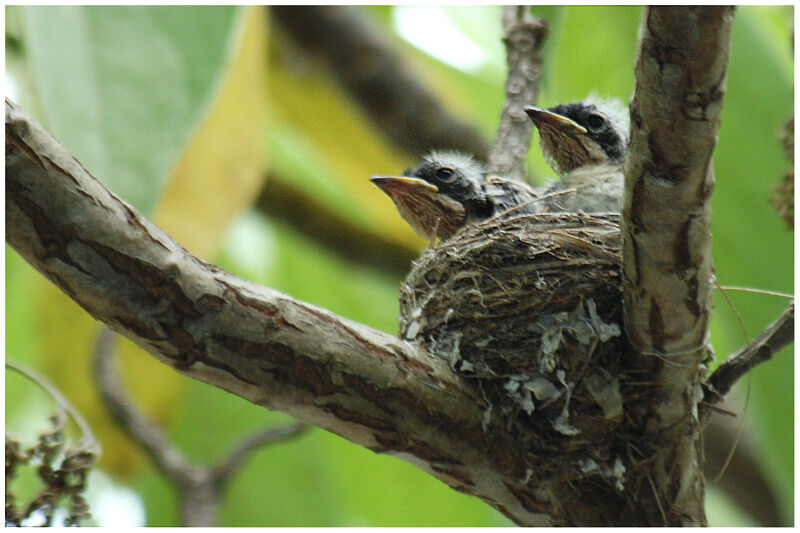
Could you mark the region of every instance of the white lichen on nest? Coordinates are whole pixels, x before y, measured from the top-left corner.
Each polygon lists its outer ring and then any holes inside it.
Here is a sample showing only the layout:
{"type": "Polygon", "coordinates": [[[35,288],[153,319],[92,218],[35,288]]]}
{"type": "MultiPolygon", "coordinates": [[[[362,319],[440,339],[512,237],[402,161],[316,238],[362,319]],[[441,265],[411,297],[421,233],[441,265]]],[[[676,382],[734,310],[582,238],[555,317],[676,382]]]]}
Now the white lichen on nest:
{"type": "Polygon", "coordinates": [[[449,239],[427,250],[414,264],[401,289],[400,337],[415,343],[448,362],[453,370],[478,384],[493,413],[504,413],[513,424],[546,431],[570,440],[569,448],[607,468],[611,456],[608,449],[592,450],[592,444],[619,422],[623,411],[619,380],[614,377],[622,325],[621,280],[621,240],[618,214],[551,213],[495,219],[468,226],[449,239]]]}
{"type": "Polygon", "coordinates": [[[559,476],[565,472],[557,465],[572,465],[579,476],[578,464],[598,464],[595,475],[614,471],[614,440],[609,438],[622,419],[623,404],[618,365],[622,325],[621,242],[618,214],[551,213],[494,219],[468,226],[447,240],[429,249],[415,262],[400,290],[400,337],[415,343],[447,362],[453,370],[478,386],[487,403],[487,416],[504,416],[508,424],[526,433],[530,456],[550,457],[553,467],[543,469],[559,476]],[[553,450],[561,450],[558,457],[553,456],[553,450]]]}

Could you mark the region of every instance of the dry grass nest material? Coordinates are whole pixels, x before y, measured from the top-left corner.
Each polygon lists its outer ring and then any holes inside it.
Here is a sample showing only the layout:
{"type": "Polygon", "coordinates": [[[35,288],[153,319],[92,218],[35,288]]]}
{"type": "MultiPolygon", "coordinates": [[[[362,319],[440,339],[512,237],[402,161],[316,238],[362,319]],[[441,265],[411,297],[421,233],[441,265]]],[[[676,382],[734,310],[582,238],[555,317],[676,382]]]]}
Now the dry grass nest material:
{"type": "MultiPolygon", "coordinates": [[[[480,387],[487,402],[487,416],[500,412],[508,416],[510,423],[532,431],[541,437],[542,446],[552,446],[554,436],[560,448],[584,449],[612,430],[622,418],[622,397],[618,369],[621,352],[622,309],[621,290],[621,241],[618,214],[549,213],[491,220],[468,226],[449,239],[427,250],[415,263],[401,287],[400,338],[417,343],[436,356],[448,361],[452,369],[480,387]]],[[[607,450],[603,461],[613,469],[607,450]]]]}

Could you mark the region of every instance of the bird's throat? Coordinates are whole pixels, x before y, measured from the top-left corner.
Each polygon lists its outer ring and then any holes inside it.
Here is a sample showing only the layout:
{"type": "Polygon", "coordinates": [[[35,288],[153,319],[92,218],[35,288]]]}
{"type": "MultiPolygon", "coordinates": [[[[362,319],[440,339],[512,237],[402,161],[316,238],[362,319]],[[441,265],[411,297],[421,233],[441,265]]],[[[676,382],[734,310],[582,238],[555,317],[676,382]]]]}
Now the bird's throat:
{"type": "Polygon", "coordinates": [[[396,205],[399,213],[419,236],[433,243],[437,238],[446,239],[455,233],[465,223],[466,212],[462,204],[442,194],[400,194],[393,195],[392,199],[396,205]]]}

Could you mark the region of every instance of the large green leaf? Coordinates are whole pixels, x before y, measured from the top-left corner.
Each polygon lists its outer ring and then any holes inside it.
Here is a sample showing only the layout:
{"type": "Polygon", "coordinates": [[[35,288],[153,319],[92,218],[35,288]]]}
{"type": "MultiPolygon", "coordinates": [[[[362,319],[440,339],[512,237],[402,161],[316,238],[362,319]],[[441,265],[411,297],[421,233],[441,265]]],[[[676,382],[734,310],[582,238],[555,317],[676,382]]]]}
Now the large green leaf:
{"type": "Polygon", "coordinates": [[[231,48],[236,9],[232,7],[104,6],[28,6],[19,8],[23,31],[24,48],[42,122],[88,169],[116,193],[146,213],[152,209],[171,166],[205,109],[231,48]]]}
{"type": "MultiPolygon", "coordinates": [[[[794,237],[774,211],[769,202],[773,187],[792,166],[784,155],[779,136],[780,128],[793,114],[793,71],[790,30],[792,7],[770,8],[744,6],[739,8],[735,22],[720,136],[714,159],[717,184],[712,201],[712,220],[714,259],[717,277],[721,285],[745,286],[793,293],[794,257],[793,245],[794,237]]],[[[793,351],[789,346],[771,361],[756,368],[753,373],[749,407],[746,413],[747,423],[755,429],[753,437],[763,451],[762,458],[776,484],[776,491],[782,500],[787,519],[792,517],[794,448],[793,351]]],[[[787,302],[772,296],[736,293],[731,291],[729,295],[751,338],[778,315],[787,302]]],[[[724,298],[717,297],[711,338],[721,359],[746,342],[737,319],[724,298]]],[[[739,388],[739,406],[743,405],[744,387],[743,383],[739,388]]]]}

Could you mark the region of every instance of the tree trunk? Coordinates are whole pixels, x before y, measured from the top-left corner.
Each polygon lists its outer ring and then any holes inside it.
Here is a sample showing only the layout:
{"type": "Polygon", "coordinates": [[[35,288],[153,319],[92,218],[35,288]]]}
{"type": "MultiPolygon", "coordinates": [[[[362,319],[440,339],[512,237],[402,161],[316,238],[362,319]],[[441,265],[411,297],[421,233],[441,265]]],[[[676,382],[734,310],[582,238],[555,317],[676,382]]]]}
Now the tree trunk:
{"type": "Polygon", "coordinates": [[[14,104],[6,100],[6,239],[25,259],[90,313],[180,372],[328,430],[376,452],[392,454],[412,462],[459,491],[479,497],[520,525],[705,525],[702,461],[698,448],[700,425],[697,410],[705,368],[712,275],[708,208],[713,182],[711,162],[719,121],[733,9],[728,7],[646,8],[632,114],[632,142],[626,166],[626,192],[622,223],[625,324],[629,350],[622,357],[628,371],[641,374],[640,386],[625,392],[625,415],[614,437],[624,436],[628,446],[623,469],[604,481],[588,474],[584,479],[559,479],[556,471],[546,489],[532,481],[544,475],[525,453],[532,431],[511,431],[502,416],[487,417],[479,392],[450,370],[446,362],[391,336],[241,279],[195,257],[92,178],[68,152],[14,104]]]}

